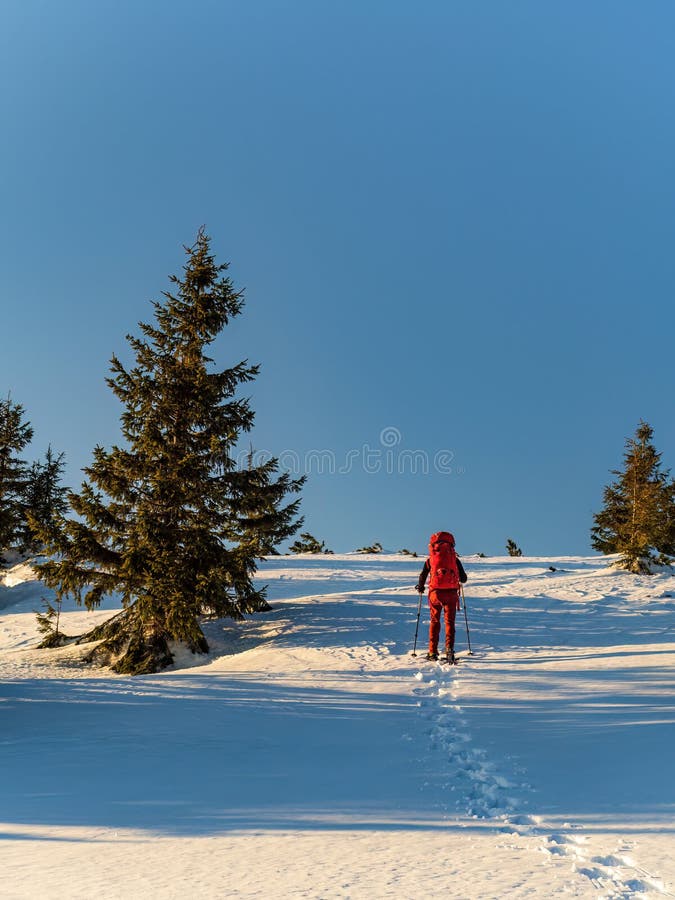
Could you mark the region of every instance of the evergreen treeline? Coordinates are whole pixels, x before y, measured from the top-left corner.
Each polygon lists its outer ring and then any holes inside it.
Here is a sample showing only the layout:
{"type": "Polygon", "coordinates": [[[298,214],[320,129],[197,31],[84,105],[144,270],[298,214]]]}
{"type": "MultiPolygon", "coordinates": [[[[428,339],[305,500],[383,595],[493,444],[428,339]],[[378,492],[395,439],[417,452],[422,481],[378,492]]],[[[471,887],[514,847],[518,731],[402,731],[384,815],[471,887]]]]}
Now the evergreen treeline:
{"type": "Polygon", "coordinates": [[[56,516],[64,513],[67,507],[66,490],[61,483],[64,466],[64,453],[55,456],[50,445],[43,461],[39,460],[29,463],[22,454],[33,438],[33,428],[26,418],[25,409],[8,397],[0,401],[0,568],[4,563],[4,554],[8,551],[14,551],[20,554],[40,552],[42,544],[37,534],[38,530],[48,525],[56,516]]]}
{"type": "Polygon", "coordinates": [[[187,254],[182,278],[171,276],[171,287],[154,306],[154,323],[140,323],[141,337],[127,336],[136,361],[128,369],[113,355],[108,384],[123,406],[121,421],[122,443],[107,450],[97,445],[80,490],[68,495],[76,517],[59,516],[36,531],[53,557],[38,567],[42,580],[56,592],[56,601],[70,595],[90,609],[98,607],[104,596],[117,592],[124,610],[77,640],[99,642],[87,659],[110,665],[117,672],[133,674],[157,671],[173,662],[172,645],[176,641],[201,654],[209,650],[201,625],[203,618],[242,618],[246,614],[269,609],[264,591],[253,586],[256,560],[297,531],[299,500],[286,502],[287,495],[299,492],[304,481],[279,473],[277,458],[256,465],[252,453],[245,468],[236,467],[235,450],[241,434],[250,430],[255,416],[249,401],[238,396],[238,389],[255,378],[259,369],[245,361],[215,372],[206,350],[226,325],[243,310],[243,297],[225,274],[228,264],[216,264],[203,228],[187,254]]]}

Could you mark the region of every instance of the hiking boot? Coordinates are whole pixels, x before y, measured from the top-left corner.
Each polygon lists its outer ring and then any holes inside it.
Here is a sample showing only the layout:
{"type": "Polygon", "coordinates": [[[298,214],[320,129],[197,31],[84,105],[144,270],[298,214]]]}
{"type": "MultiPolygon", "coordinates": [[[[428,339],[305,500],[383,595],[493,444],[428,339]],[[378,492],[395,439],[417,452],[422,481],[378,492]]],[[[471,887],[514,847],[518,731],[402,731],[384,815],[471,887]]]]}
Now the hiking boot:
{"type": "Polygon", "coordinates": [[[438,659],[438,653],[436,652],[431,652],[431,651],[426,654],[426,659],[432,661],[437,661],[438,659]]]}
{"type": "Polygon", "coordinates": [[[453,649],[449,649],[446,651],[446,655],[445,657],[446,661],[450,664],[454,664],[456,661],[454,651],[453,649]]]}

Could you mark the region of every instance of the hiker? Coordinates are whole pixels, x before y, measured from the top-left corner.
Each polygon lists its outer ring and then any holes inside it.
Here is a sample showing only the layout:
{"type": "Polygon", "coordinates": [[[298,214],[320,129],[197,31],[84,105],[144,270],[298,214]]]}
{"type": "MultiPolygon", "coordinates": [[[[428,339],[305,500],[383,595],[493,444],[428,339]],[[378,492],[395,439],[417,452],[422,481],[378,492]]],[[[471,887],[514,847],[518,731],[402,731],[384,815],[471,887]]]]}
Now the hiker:
{"type": "Polygon", "coordinates": [[[429,650],[426,659],[438,660],[438,646],[440,627],[441,610],[444,610],[445,626],[445,649],[448,662],[454,663],[455,616],[459,605],[459,586],[467,581],[467,576],[461,562],[455,552],[455,543],[454,536],[448,532],[438,532],[431,536],[429,544],[429,555],[419,576],[417,590],[420,594],[424,593],[426,581],[430,574],[428,599],[430,610],[429,650]]]}

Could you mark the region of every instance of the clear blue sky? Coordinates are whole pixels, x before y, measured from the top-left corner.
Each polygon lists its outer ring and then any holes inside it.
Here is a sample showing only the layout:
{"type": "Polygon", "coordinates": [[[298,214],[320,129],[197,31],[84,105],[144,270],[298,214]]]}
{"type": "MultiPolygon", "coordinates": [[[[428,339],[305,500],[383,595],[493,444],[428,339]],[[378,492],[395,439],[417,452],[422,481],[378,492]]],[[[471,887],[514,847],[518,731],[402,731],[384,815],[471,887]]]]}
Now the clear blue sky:
{"type": "Polygon", "coordinates": [[[67,452],[69,482],[76,484],[95,444],[117,441],[119,407],[104,382],[111,352],[124,353],[124,335],[151,315],[150,304],[182,264],[182,250],[203,222],[237,285],[246,287],[247,309],[216,347],[224,365],[246,357],[263,365],[262,375],[250,391],[257,417],[254,445],[280,453],[332,449],[340,466],[350,450],[379,447],[383,428],[399,429],[390,460],[402,450],[453,451],[452,473],[396,474],[367,472],[358,459],[349,474],[313,474],[303,495],[306,526],[338,551],[374,541],[423,549],[430,530],[454,529],[460,552],[501,553],[508,535],[533,555],[587,551],[592,512],[640,416],[651,423],[666,464],[675,465],[672,358],[675,274],[675,8],[671,2],[482,2],[374,0],[257,2],[146,0],[6,0],[0,12],[0,74],[3,132],[0,148],[1,390],[25,406],[35,429],[34,455],[51,445],[67,452]]]}

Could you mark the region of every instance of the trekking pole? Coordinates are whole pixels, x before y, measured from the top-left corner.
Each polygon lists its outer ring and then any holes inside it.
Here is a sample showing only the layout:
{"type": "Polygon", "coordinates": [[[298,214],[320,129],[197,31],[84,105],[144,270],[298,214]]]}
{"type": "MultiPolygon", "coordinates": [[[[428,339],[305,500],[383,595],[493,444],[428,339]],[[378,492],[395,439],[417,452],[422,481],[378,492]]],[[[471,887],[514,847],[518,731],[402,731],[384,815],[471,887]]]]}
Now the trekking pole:
{"type": "Polygon", "coordinates": [[[460,584],[461,593],[464,610],[464,614],[466,627],[468,648],[468,655],[472,655],[472,651],[471,646],[468,620],[466,603],[463,586],[464,585],[460,584]]]}
{"type": "Polygon", "coordinates": [[[417,615],[417,620],[415,634],[414,642],[414,646],[411,656],[416,657],[417,656],[416,652],[416,648],[420,618],[421,611],[422,597],[423,596],[422,592],[418,592],[419,594],[419,599],[417,615]]]}

